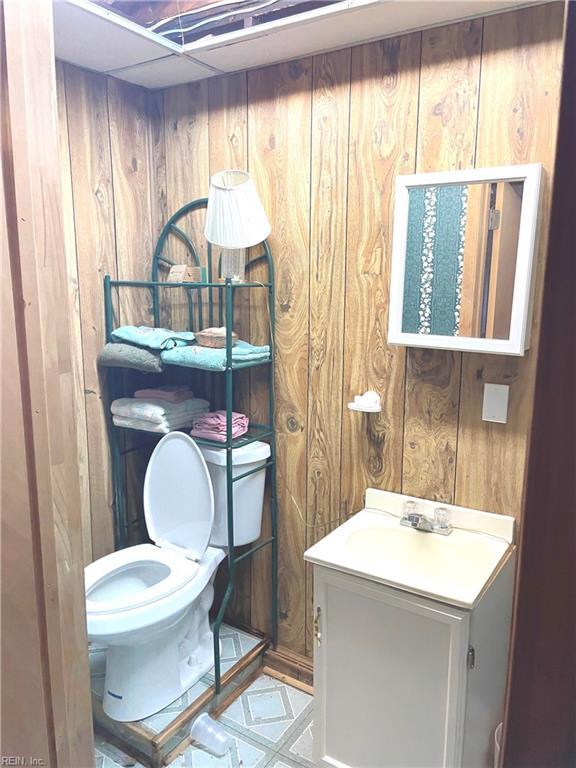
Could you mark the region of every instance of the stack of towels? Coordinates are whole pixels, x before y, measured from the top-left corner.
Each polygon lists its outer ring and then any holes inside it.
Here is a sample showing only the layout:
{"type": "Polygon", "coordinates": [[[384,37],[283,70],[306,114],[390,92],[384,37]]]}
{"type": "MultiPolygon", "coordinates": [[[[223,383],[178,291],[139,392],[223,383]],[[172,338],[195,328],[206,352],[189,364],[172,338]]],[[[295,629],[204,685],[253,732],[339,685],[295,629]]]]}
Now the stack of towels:
{"type": "MultiPolygon", "coordinates": [[[[147,372],[163,372],[165,365],[173,365],[217,371],[225,371],[227,362],[226,349],[205,347],[197,343],[193,332],[143,326],[122,326],[111,333],[111,342],[105,345],[98,357],[98,366],[131,368],[147,372]]],[[[232,348],[232,367],[240,367],[246,364],[270,361],[270,345],[255,346],[239,339],[232,348]]]]}
{"type": "Polygon", "coordinates": [[[194,333],[184,331],[180,332],[168,329],[143,326],[122,326],[111,333],[111,342],[106,344],[98,356],[97,361],[99,367],[118,367],[138,370],[149,373],[155,373],[164,371],[164,364],[161,359],[161,352],[177,346],[184,346],[192,343],[195,338],[194,333]]]}
{"type": "MultiPolygon", "coordinates": [[[[161,362],[167,365],[171,364],[185,367],[200,368],[205,370],[224,371],[226,367],[226,348],[211,348],[196,344],[183,346],[175,346],[169,349],[164,349],[161,353],[161,362]]],[[[270,345],[255,346],[239,339],[231,350],[231,362],[233,368],[248,363],[264,362],[270,359],[270,345]]]]}
{"type": "MultiPolygon", "coordinates": [[[[194,437],[212,440],[222,442],[226,442],[226,411],[220,410],[213,412],[205,413],[194,418],[193,423],[193,427],[190,434],[194,437]]],[[[248,417],[244,414],[232,412],[232,438],[236,438],[243,435],[248,431],[249,423],[248,417]]]]}
{"type": "Polygon", "coordinates": [[[192,391],[185,387],[161,387],[154,389],[138,390],[133,398],[121,398],[112,402],[111,409],[114,425],[121,427],[163,434],[176,430],[191,427],[196,417],[200,414],[206,413],[209,408],[209,401],[199,398],[195,398],[192,391]]]}
{"type": "Polygon", "coordinates": [[[134,398],[144,400],[157,399],[176,404],[193,399],[194,395],[192,391],[189,387],[182,385],[165,385],[154,388],[148,388],[137,390],[134,394],[134,398]]]}
{"type": "Polygon", "coordinates": [[[185,346],[194,342],[195,336],[193,332],[185,331],[176,331],[169,329],[141,326],[122,326],[112,332],[111,336],[112,342],[125,343],[154,350],[166,350],[174,348],[178,346],[185,346]]]}

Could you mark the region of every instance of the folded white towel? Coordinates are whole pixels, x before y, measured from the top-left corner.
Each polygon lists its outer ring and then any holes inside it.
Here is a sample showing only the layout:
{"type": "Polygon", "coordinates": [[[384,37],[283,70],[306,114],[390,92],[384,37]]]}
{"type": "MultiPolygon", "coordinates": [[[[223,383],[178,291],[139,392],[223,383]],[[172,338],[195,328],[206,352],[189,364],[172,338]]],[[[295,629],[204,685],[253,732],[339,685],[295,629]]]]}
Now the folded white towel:
{"type": "Polygon", "coordinates": [[[190,415],[176,418],[165,419],[160,422],[154,422],[144,419],[140,419],[116,415],[113,415],[113,422],[115,426],[156,433],[165,434],[178,429],[190,428],[192,419],[190,415]]]}
{"type": "Polygon", "coordinates": [[[160,423],[155,423],[148,421],[119,416],[113,416],[113,422],[115,426],[132,429],[163,434],[166,434],[171,431],[166,422],[160,423]]]}
{"type": "Polygon", "coordinates": [[[209,407],[209,401],[199,398],[193,398],[177,403],[171,403],[157,399],[146,400],[138,398],[120,398],[111,403],[111,414],[134,419],[146,420],[155,423],[162,423],[165,419],[179,418],[183,416],[188,417],[186,424],[191,422],[193,416],[207,411],[209,407]]]}

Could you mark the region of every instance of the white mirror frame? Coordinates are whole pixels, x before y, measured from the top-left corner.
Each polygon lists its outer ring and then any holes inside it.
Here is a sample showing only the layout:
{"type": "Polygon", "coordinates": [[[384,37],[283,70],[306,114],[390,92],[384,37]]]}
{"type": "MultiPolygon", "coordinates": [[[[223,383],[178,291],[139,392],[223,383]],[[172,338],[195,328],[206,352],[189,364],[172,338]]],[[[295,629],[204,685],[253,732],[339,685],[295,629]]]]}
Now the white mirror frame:
{"type": "Polygon", "coordinates": [[[527,164],[476,169],[396,176],[391,284],[390,291],[388,342],[396,345],[522,356],[529,347],[529,324],[531,319],[533,262],[537,228],[542,164],[527,164]],[[465,337],[407,333],[402,331],[405,262],[408,225],[409,190],[416,187],[464,183],[493,182],[499,181],[524,181],[521,213],[509,339],[485,339],[465,337]]]}

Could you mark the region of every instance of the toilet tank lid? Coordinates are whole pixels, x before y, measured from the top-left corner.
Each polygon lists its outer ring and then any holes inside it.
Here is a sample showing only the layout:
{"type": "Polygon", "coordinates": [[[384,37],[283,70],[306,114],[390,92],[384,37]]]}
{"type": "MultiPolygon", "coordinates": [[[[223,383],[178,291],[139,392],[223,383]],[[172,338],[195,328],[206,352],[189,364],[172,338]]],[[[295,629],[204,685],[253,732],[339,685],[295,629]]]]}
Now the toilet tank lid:
{"type": "MultiPolygon", "coordinates": [[[[243,465],[266,460],[270,455],[270,444],[259,441],[254,441],[245,446],[241,446],[232,450],[232,461],[233,465],[243,465]]],[[[226,449],[203,446],[199,446],[206,462],[216,465],[226,466],[226,449]]]]}
{"type": "Polygon", "coordinates": [[[163,437],[155,448],[147,466],[144,485],[144,510],[147,528],[152,541],[166,548],[184,551],[189,559],[200,560],[208,547],[214,519],[214,500],[212,484],[206,463],[198,447],[191,437],[181,432],[171,432],[163,437]]]}

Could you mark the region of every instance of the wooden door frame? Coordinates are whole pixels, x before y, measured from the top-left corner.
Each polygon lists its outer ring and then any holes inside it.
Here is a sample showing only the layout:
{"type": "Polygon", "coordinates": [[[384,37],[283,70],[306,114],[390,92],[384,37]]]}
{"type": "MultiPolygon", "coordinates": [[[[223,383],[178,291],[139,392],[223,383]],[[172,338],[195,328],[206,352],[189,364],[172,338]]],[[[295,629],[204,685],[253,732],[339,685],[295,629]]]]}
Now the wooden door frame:
{"type": "Polygon", "coordinates": [[[576,12],[576,3],[568,2],[566,11],[563,78],[543,302],[534,410],[526,485],[513,659],[510,690],[504,765],[508,768],[563,768],[576,763],[576,577],[576,316],[574,312],[574,291],[576,284],[576,262],[574,254],[574,201],[576,197],[576,12]]]}
{"type": "Polygon", "coordinates": [[[82,768],[93,765],[94,758],[87,646],[79,481],[73,395],[73,374],[63,224],[51,0],[37,0],[32,8],[19,0],[4,0],[0,5],[2,184],[2,262],[5,267],[2,314],[10,323],[2,326],[3,359],[12,360],[11,370],[2,370],[10,382],[3,391],[3,424],[17,427],[11,435],[2,431],[2,539],[3,559],[18,564],[20,575],[30,576],[25,586],[12,567],[2,580],[2,656],[3,674],[2,703],[2,756],[8,758],[38,759],[42,765],[82,768]],[[36,663],[22,663],[28,651],[36,663]]]}

